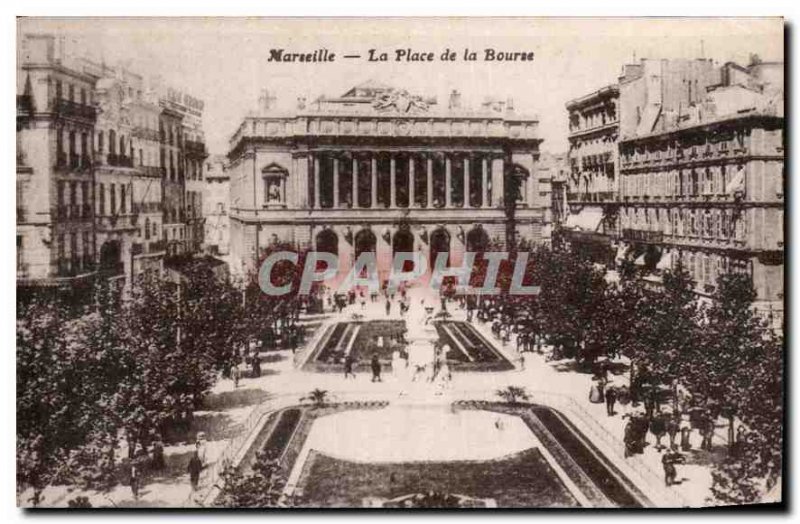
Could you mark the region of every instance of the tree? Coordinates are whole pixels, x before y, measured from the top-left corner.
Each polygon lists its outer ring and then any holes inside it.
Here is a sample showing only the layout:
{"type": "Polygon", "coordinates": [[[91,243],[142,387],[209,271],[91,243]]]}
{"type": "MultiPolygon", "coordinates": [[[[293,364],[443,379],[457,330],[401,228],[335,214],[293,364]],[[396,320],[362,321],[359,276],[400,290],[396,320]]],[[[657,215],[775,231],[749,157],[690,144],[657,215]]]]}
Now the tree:
{"type": "Polygon", "coordinates": [[[40,503],[42,490],[52,482],[68,475],[73,453],[84,444],[100,423],[93,406],[102,393],[96,378],[101,368],[102,356],[90,351],[82,337],[80,321],[66,311],[55,298],[39,297],[24,305],[18,303],[16,366],[17,392],[17,482],[20,489],[30,487],[33,491],[31,501],[35,506],[40,503]]]}
{"type": "Polygon", "coordinates": [[[316,408],[323,407],[327,403],[328,395],[328,391],[316,388],[307,395],[301,398],[300,401],[311,401],[316,408]]]}
{"type": "Polygon", "coordinates": [[[244,475],[240,468],[227,467],[221,475],[220,493],[216,500],[214,505],[230,508],[265,508],[286,506],[282,498],[286,480],[282,469],[277,460],[272,459],[266,452],[258,452],[250,473],[244,475]]]}
{"type": "Polygon", "coordinates": [[[738,503],[757,502],[765,490],[769,489],[781,475],[783,426],[783,339],[771,331],[752,309],[755,294],[750,277],[740,274],[727,274],[718,278],[718,290],[713,303],[707,310],[700,346],[687,375],[692,392],[706,402],[714,402],[728,419],[730,439],[737,418],[746,430],[747,439],[714,470],[712,491],[718,500],[738,503]]]}
{"type": "Polygon", "coordinates": [[[506,386],[508,387],[496,391],[496,394],[506,402],[510,404],[517,404],[521,401],[526,401],[530,398],[527,391],[524,387],[516,386],[506,386]]]}

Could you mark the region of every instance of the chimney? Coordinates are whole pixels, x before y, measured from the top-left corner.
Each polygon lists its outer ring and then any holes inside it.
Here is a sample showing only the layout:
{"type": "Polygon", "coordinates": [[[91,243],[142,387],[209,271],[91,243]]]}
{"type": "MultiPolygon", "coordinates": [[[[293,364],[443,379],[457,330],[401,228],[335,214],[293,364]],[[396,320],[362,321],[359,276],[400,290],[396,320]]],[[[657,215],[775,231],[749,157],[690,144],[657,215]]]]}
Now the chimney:
{"type": "Polygon", "coordinates": [[[449,98],[449,102],[448,109],[456,109],[460,108],[461,94],[457,90],[453,90],[450,94],[449,98]]]}
{"type": "Polygon", "coordinates": [[[513,98],[509,97],[506,102],[506,110],[509,114],[514,112],[514,103],[513,98]]]}

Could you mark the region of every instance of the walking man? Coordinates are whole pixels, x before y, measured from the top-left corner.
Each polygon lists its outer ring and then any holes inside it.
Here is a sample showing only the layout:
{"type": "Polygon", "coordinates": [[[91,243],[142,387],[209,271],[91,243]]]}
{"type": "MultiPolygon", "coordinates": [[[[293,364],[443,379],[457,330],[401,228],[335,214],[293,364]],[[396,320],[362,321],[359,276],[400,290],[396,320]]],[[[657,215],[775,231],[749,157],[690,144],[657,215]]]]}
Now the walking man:
{"type": "Polygon", "coordinates": [[[382,382],[381,375],[381,365],[377,354],[373,354],[371,361],[372,382],[382,382]]]}
{"type": "Polygon", "coordinates": [[[190,480],[192,491],[197,491],[198,488],[200,472],[201,472],[203,468],[201,459],[199,457],[196,451],[192,456],[190,460],[187,468],[190,476],[190,480]]]}
{"type": "Polygon", "coordinates": [[[391,302],[387,297],[385,307],[386,311],[386,315],[389,316],[391,312],[391,302]]]}
{"type": "Polygon", "coordinates": [[[238,388],[239,383],[241,376],[241,372],[239,367],[239,363],[237,362],[233,367],[232,372],[232,376],[235,388],[238,388]]]}
{"type": "Polygon", "coordinates": [[[353,367],[354,359],[350,353],[345,357],[344,364],[344,378],[347,379],[350,375],[353,379],[357,378],[353,372],[353,367]]]}
{"type": "Polygon", "coordinates": [[[605,393],[605,397],[607,410],[607,415],[612,417],[615,413],[614,410],[614,406],[616,402],[617,398],[617,392],[615,387],[611,386],[612,387],[608,387],[605,393]]]}
{"type": "Polygon", "coordinates": [[[138,500],[139,496],[140,480],[141,473],[139,464],[137,460],[133,460],[131,464],[130,471],[130,486],[131,490],[134,500],[138,500]]]}

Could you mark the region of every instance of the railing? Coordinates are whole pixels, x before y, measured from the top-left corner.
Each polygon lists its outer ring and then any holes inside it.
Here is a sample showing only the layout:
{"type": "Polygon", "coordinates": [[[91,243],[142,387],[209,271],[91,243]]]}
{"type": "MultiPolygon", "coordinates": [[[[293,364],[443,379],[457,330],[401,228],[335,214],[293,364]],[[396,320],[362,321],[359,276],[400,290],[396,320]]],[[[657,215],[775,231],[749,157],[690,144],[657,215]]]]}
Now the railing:
{"type": "Polygon", "coordinates": [[[653,243],[662,243],[664,238],[663,232],[659,231],[653,231],[633,229],[622,229],[622,238],[625,240],[642,242],[653,243]]]}
{"type": "Polygon", "coordinates": [[[236,465],[241,459],[241,455],[248,450],[244,445],[250,438],[255,427],[270,413],[278,409],[299,403],[299,397],[295,394],[277,396],[254,408],[242,425],[240,432],[230,440],[216,460],[201,472],[200,485],[209,490],[203,499],[203,506],[211,506],[219,493],[217,483],[222,473],[227,467],[236,465]]]}
{"type": "Polygon", "coordinates": [[[54,108],[56,113],[60,116],[84,118],[85,119],[94,120],[96,117],[96,109],[91,106],[61,99],[57,101],[54,108]]]}
{"type": "Polygon", "coordinates": [[[139,168],[144,176],[153,177],[158,177],[162,176],[163,168],[158,167],[154,166],[138,166],[138,170],[139,168]]]}
{"type": "Polygon", "coordinates": [[[133,162],[132,158],[127,156],[114,154],[115,153],[109,153],[107,159],[108,165],[112,166],[121,167],[133,167],[133,162]]]}
{"type": "Polygon", "coordinates": [[[682,496],[671,490],[665,490],[662,476],[655,472],[638,456],[625,457],[618,451],[624,449],[624,444],[607,429],[601,425],[576,401],[570,397],[551,392],[535,391],[531,394],[533,402],[539,403],[559,409],[565,415],[570,414],[576,417],[571,419],[592,443],[596,444],[601,440],[605,445],[602,453],[607,456],[611,453],[617,457],[612,463],[628,465],[639,481],[650,488],[647,492],[659,494],[662,501],[652,501],[660,505],[666,503],[674,507],[685,507],[690,505],[682,496]]]}
{"type": "Polygon", "coordinates": [[[186,140],[185,143],[185,149],[187,154],[194,153],[200,155],[206,155],[205,145],[203,142],[186,140]]]}
{"type": "Polygon", "coordinates": [[[131,135],[134,137],[151,141],[159,141],[159,134],[156,130],[141,126],[135,126],[132,131],[131,135]]]}
{"type": "Polygon", "coordinates": [[[608,202],[616,200],[616,193],[612,191],[598,191],[594,192],[567,192],[567,200],[573,202],[608,202]]]}

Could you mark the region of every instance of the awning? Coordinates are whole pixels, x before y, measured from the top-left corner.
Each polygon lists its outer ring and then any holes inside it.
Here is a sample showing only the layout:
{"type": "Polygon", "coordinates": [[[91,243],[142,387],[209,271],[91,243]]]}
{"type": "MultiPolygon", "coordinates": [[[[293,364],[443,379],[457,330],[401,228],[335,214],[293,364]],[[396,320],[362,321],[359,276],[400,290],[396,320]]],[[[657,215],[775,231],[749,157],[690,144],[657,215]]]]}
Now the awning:
{"type": "Polygon", "coordinates": [[[645,256],[646,255],[642,254],[635,260],[634,264],[637,266],[644,266],[645,264],[645,256]]]}
{"type": "Polygon", "coordinates": [[[594,232],[598,229],[603,217],[602,209],[595,209],[591,208],[582,210],[578,213],[569,215],[566,222],[566,228],[576,228],[581,230],[594,232]]]}
{"type": "Polygon", "coordinates": [[[672,256],[671,252],[663,252],[655,269],[663,271],[671,269],[672,265],[672,256]]]}

